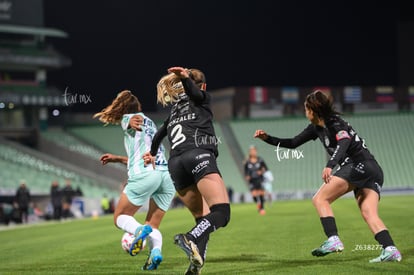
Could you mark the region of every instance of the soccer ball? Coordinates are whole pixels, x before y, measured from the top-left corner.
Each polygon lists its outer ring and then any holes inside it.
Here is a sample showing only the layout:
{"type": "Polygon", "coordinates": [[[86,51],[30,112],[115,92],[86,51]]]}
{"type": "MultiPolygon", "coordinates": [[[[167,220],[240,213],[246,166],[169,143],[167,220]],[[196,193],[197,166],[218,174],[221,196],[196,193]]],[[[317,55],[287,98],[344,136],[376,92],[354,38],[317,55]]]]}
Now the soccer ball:
{"type": "MultiPolygon", "coordinates": [[[[131,245],[135,238],[135,235],[127,232],[125,232],[122,237],[121,242],[121,246],[123,250],[127,253],[129,253],[129,252],[131,245]]],[[[144,240],[143,244],[143,248],[145,248],[146,244],[146,240],[144,240]]]]}

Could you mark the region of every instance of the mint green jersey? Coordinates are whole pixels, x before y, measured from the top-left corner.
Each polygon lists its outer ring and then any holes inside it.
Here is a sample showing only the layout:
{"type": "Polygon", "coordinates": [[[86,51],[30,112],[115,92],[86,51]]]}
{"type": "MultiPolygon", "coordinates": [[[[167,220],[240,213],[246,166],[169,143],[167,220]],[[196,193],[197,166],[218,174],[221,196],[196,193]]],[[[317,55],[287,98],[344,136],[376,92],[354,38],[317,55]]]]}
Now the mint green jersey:
{"type": "MultiPolygon", "coordinates": [[[[127,168],[129,177],[139,174],[145,171],[153,170],[152,164],[145,165],[142,157],[145,153],[150,151],[153,137],[157,131],[156,124],[141,112],[139,113],[131,114],[127,114],[123,116],[121,124],[124,134],[124,144],[128,158],[127,168]],[[137,131],[129,127],[129,120],[136,115],[143,117],[142,131],[137,131]]],[[[165,148],[161,145],[158,150],[155,162],[157,170],[168,170],[167,161],[165,157],[165,148]]]]}

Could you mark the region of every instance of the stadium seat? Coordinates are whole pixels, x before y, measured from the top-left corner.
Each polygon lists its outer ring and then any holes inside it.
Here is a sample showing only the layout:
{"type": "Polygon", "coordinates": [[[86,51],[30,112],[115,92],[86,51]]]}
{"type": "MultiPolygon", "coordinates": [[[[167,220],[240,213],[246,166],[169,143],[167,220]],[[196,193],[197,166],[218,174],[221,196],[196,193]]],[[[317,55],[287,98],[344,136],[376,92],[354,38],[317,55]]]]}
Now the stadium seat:
{"type": "Polygon", "coordinates": [[[0,192],[7,194],[13,194],[22,180],[26,181],[27,184],[33,194],[49,194],[50,190],[50,185],[52,181],[56,180],[60,181],[62,186],[65,178],[71,179],[72,186],[76,188],[78,186],[87,191],[83,192],[85,197],[96,198],[100,198],[104,192],[114,197],[119,196],[118,191],[103,186],[99,186],[91,179],[87,178],[75,173],[75,172],[66,170],[51,163],[48,163],[35,157],[0,143],[0,168],[2,171],[1,187],[0,192]],[[93,186],[93,188],[88,188],[89,186],[93,186]]]}

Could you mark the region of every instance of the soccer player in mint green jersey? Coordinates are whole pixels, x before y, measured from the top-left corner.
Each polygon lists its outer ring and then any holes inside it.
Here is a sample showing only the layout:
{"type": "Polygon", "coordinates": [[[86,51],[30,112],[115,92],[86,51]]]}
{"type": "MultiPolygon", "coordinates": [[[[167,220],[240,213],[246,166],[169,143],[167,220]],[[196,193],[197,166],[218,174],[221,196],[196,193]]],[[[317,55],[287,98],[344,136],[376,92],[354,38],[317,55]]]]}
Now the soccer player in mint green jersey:
{"type": "Polygon", "coordinates": [[[127,156],[118,156],[108,153],[101,156],[102,165],[112,162],[120,162],[127,165],[128,175],[128,180],[114,212],[114,223],[119,228],[136,236],[129,250],[131,256],[137,255],[144,247],[144,243],[148,237],[149,249],[149,255],[143,267],[144,270],[156,269],[162,260],[162,235],[158,229],[162,219],[169,207],[175,193],[175,189],[168,170],[167,161],[164,154],[164,148],[160,146],[153,165],[145,165],[143,157],[144,153],[150,150],[153,137],[157,130],[155,123],[142,113],[140,101],[130,91],[124,90],[118,94],[112,103],[94,116],[106,124],[121,124],[124,134],[124,143],[127,156]],[[149,199],[149,207],[145,222],[141,224],[133,216],[149,199]]]}

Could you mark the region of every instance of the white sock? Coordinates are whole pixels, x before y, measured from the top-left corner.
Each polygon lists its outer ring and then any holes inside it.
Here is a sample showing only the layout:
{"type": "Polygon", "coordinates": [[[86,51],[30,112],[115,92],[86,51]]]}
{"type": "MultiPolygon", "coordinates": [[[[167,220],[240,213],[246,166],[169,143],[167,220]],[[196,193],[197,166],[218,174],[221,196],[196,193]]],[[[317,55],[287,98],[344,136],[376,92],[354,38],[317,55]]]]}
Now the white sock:
{"type": "Polygon", "coordinates": [[[332,236],[327,239],[330,241],[335,241],[339,240],[339,236],[335,235],[332,236]]]}
{"type": "Polygon", "coordinates": [[[116,223],[118,227],[119,228],[131,234],[135,234],[136,231],[138,227],[143,226],[138,222],[137,222],[133,216],[126,215],[122,214],[117,217],[116,223]]]}
{"type": "Polygon", "coordinates": [[[162,236],[161,232],[157,229],[153,229],[153,230],[149,235],[148,242],[149,240],[149,249],[150,251],[155,248],[157,248],[161,250],[162,246],[162,236]]]}

